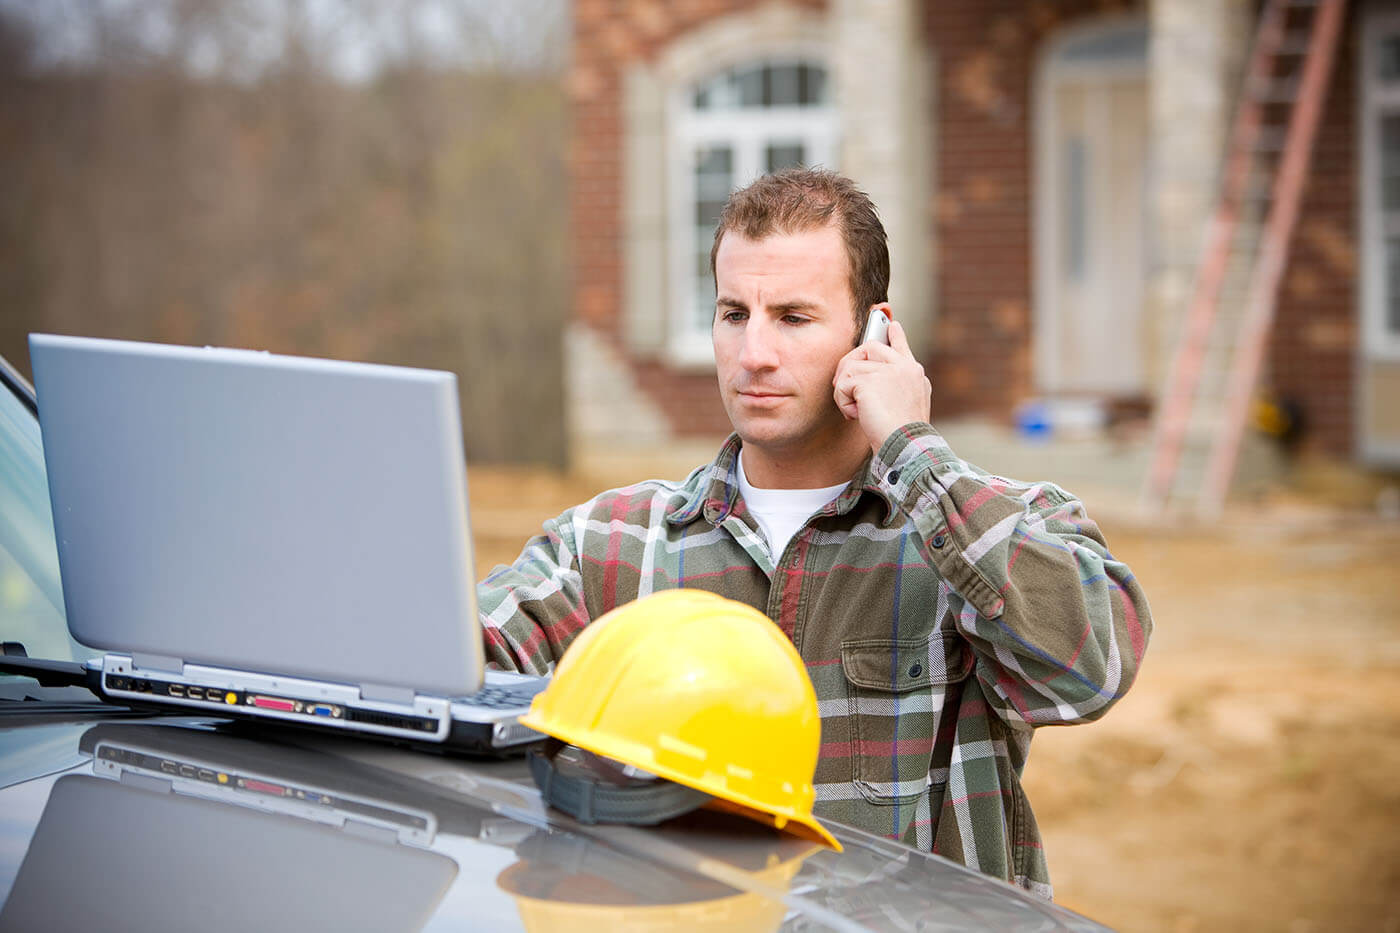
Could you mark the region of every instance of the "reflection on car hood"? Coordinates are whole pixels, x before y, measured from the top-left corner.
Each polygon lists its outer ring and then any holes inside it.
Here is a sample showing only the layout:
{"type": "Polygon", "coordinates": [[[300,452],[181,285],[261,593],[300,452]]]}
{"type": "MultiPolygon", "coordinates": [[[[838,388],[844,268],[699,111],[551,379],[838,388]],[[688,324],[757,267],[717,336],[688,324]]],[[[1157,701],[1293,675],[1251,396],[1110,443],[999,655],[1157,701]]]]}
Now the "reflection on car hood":
{"type": "Polygon", "coordinates": [[[441,929],[739,929],[1101,930],[1101,926],[949,862],[855,830],[834,827],[846,850],[843,854],[724,814],[702,811],[654,828],[583,825],[543,806],[522,762],[464,760],[349,740],[181,720],[33,727],[0,733],[6,764],[0,797],[0,929],[396,930],[441,929]]]}

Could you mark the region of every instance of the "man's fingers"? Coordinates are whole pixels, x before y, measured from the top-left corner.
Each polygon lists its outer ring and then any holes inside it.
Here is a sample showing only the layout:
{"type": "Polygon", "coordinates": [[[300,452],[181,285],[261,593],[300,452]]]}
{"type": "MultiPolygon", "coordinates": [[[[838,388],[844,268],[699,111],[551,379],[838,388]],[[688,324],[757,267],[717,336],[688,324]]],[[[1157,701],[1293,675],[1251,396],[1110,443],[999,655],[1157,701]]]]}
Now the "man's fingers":
{"type": "Polygon", "coordinates": [[[838,408],[848,420],[855,420],[858,415],[858,409],[853,392],[854,386],[847,381],[843,382],[839,377],[836,381],[833,396],[838,408]]]}
{"type": "Polygon", "coordinates": [[[867,349],[868,345],[863,345],[850,351],[839,360],[833,378],[833,384],[855,367],[870,365],[870,357],[867,349]]]}
{"type": "Polygon", "coordinates": [[[870,362],[864,361],[850,364],[838,371],[835,378],[838,382],[843,378],[861,378],[873,374],[881,372],[882,368],[890,365],[886,363],[870,362]]]}

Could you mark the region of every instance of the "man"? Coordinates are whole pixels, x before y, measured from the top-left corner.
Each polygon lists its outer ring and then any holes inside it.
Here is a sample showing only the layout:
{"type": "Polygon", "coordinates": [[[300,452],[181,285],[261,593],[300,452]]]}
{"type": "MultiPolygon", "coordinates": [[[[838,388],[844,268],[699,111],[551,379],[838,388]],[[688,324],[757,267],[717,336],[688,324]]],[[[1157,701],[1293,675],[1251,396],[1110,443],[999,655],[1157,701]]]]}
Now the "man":
{"type": "Polygon", "coordinates": [[[654,591],[682,586],[707,589],[762,609],[795,643],[816,689],[823,721],[815,813],[933,851],[1049,897],[1051,890],[1038,830],[1019,783],[1034,726],[1095,719],[1129,688],[1152,629],[1146,600],[1127,567],[1110,557],[1101,534],[1078,501],[1049,483],[1026,484],[992,476],[960,460],[929,423],[931,386],[897,321],[889,327],[889,345],[856,343],[870,312],[893,312],[887,300],[889,265],[884,231],[868,198],[847,179],[825,171],[791,170],[760,179],[731,197],[718,223],[711,260],[717,289],[713,339],[720,392],[735,432],[714,460],[679,483],[650,481],[606,493],[549,521],[512,568],[499,568],[479,587],[488,656],[501,667],[547,672],[584,625],[615,606],[654,591]]]}

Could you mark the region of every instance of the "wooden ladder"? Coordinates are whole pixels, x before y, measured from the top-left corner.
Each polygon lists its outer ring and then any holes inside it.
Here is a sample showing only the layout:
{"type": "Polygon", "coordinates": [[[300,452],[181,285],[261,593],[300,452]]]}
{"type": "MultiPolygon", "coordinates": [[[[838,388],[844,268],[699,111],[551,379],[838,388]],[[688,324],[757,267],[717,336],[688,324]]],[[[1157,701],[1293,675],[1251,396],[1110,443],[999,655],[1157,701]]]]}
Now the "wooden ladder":
{"type": "Polygon", "coordinates": [[[1157,417],[1143,499],[1148,508],[1159,511],[1175,501],[1194,500],[1197,512],[1206,519],[1218,517],[1230,486],[1273,321],[1279,285],[1294,230],[1344,14],[1345,0],[1265,0],[1258,23],[1230,136],[1219,196],[1209,224],[1181,337],[1176,348],[1157,417]]]}

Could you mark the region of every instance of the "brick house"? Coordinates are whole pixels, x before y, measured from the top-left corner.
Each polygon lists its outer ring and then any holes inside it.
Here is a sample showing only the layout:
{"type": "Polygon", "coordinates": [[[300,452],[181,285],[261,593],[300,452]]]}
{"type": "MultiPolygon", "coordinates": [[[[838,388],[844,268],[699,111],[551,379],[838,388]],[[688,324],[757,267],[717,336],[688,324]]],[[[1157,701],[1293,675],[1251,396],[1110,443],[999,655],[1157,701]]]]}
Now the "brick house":
{"type": "MultiPolygon", "coordinates": [[[[727,192],[762,170],[796,162],[827,165],[852,176],[873,196],[892,238],[892,301],[935,385],[935,418],[977,415],[1006,420],[1028,398],[1089,400],[1094,405],[1159,397],[1193,280],[1253,29],[1256,3],[1240,0],[575,0],[573,62],[572,241],[574,254],[573,383],[585,399],[572,414],[576,437],[590,443],[660,442],[727,431],[707,348],[712,292],[707,263],[712,223],[727,192]]],[[[1349,5],[1264,367],[1264,383],[1303,410],[1305,450],[1345,461],[1384,468],[1400,465],[1400,124],[1400,0],[1357,0],[1349,5]]]]}

